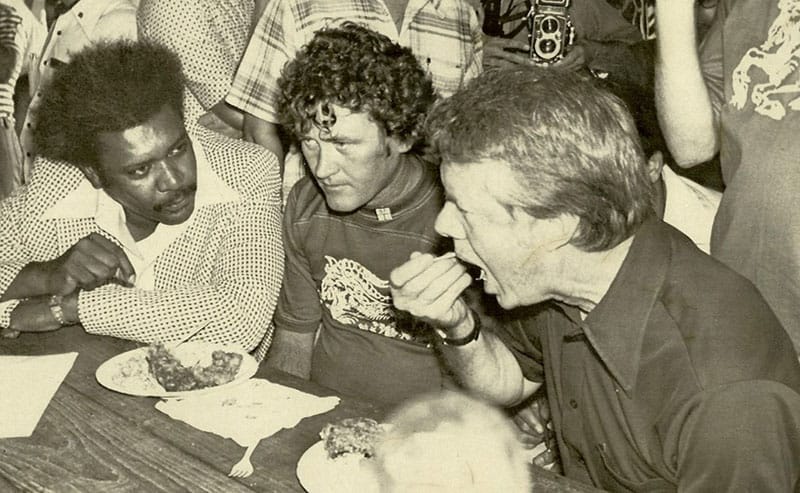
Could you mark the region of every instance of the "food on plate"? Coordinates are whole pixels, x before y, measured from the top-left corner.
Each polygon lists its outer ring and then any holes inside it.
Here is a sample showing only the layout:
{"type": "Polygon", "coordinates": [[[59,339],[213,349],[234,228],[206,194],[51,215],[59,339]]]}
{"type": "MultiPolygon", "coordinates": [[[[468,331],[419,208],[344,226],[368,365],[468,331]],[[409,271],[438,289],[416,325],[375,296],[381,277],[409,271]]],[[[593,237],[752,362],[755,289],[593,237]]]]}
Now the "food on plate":
{"type": "Polygon", "coordinates": [[[242,362],[242,355],[238,353],[219,350],[214,350],[211,355],[211,364],[203,366],[198,362],[186,367],[182,361],[161,343],[154,343],[148,349],[146,358],[150,372],[164,389],[168,391],[185,391],[217,386],[230,382],[235,378],[242,362]]]}
{"type": "Polygon", "coordinates": [[[376,443],[385,432],[384,427],[373,419],[367,418],[348,418],[335,423],[331,423],[325,426],[319,434],[324,442],[324,446],[329,458],[334,459],[350,454],[368,458],[373,456],[376,443]]]}

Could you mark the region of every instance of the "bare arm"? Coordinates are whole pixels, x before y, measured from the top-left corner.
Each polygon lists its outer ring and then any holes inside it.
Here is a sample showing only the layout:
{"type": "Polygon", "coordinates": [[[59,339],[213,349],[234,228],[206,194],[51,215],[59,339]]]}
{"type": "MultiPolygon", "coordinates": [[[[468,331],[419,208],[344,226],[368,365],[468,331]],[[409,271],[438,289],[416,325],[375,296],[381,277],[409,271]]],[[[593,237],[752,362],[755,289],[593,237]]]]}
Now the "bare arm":
{"type": "Polygon", "coordinates": [[[311,363],[315,332],[306,333],[289,331],[276,326],[272,344],[264,362],[268,367],[277,369],[309,380],[311,372],[311,363]]]}
{"type": "Polygon", "coordinates": [[[227,103],[223,99],[209,109],[218,117],[232,128],[241,130],[243,128],[244,116],[243,112],[227,103]]]}
{"type": "MultiPolygon", "coordinates": [[[[479,394],[484,398],[499,405],[507,407],[517,404],[534,393],[541,385],[525,378],[518,363],[508,348],[492,332],[484,331],[479,336],[477,340],[464,346],[455,347],[440,345],[441,352],[450,368],[454,371],[462,385],[479,394]]],[[[469,312],[466,320],[459,326],[448,331],[449,338],[457,338],[468,334],[473,326],[472,316],[469,312]]]]}
{"type": "Polygon", "coordinates": [[[245,112],[243,124],[243,134],[245,140],[256,143],[270,150],[278,159],[281,165],[281,170],[283,170],[284,152],[279,134],[278,125],[274,123],[268,122],[245,112]]]}
{"type": "MultiPolygon", "coordinates": [[[[451,338],[462,338],[471,333],[474,327],[474,313],[468,308],[460,294],[473,282],[462,264],[453,258],[434,260],[433,255],[412,255],[412,259],[391,272],[392,299],[396,307],[437,326],[451,338]]],[[[499,405],[508,406],[518,403],[535,391],[540,385],[525,379],[518,363],[508,348],[489,331],[480,333],[478,339],[462,346],[441,345],[443,356],[464,386],[499,405]]]]}
{"type": "Polygon", "coordinates": [[[655,77],[656,101],[660,125],[669,148],[677,164],[683,167],[690,167],[712,159],[718,149],[718,135],[714,112],[701,70],[697,47],[695,28],[694,0],[657,0],[656,5],[658,40],[655,77]]]}

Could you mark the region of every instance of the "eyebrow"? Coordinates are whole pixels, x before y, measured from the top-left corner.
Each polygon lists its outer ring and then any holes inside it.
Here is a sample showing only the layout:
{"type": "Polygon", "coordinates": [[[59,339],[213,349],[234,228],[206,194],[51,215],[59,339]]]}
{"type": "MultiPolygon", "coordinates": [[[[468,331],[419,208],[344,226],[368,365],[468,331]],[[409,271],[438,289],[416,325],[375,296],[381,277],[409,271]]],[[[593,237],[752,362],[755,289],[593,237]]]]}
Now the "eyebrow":
{"type": "MultiPolygon", "coordinates": [[[[129,164],[123,167],[125,171],[139,167],[145,165],[151,164],[167,156],[163,156],[159,157],[153,158],[129,164]]],[[[182,143],[188,139],[188,134],[185,130],[168,148],[167,154],[177,147],[182,143]]]]}

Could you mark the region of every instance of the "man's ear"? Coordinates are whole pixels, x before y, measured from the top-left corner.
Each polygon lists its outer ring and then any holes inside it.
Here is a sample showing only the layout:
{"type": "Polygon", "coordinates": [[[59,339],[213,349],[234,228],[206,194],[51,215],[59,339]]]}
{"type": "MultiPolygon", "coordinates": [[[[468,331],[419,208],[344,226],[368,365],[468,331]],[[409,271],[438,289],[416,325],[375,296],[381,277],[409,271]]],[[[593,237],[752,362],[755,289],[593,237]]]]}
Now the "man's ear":
{"type": "Polygon", "coordinates": [[[655,183],[659,180],[661,176],[661,172],[664,165],[664,159],[663,155],[661,151],[655,151],[648,160],[647,164],[648,172],[651,182],[651,183],[655,183]]]}
{"type": "Polygon", "coordinates": [[[388,144],[392,152],[399,155],[407,152],[411,149],[412,145],[410,142],[402,141],[397,138],[393,137],[388,137],[388,144]]]}
{"type": "Polygon", "coordinates": [[[553,219],[560,228],[561,230],[561,237],[564,238],[564,245],[568,244],[578,232],[580,222],[580,218],[573,214],[562,214],[553,219]]]}
{"type": "Polygon", "coordinates": [[[99,189],[103,188],[103,182],[100,176],[97,171],[93,166],[87,165],[79,165],[78,167],[83,174],[92,185],[95,189],[99,189]]]}

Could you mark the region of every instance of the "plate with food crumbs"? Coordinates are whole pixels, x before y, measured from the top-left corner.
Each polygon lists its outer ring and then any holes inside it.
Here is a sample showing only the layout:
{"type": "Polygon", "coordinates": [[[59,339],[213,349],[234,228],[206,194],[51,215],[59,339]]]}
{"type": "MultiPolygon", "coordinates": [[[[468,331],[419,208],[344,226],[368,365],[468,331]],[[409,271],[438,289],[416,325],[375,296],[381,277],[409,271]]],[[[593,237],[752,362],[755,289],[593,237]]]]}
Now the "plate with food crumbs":
{"type": "Polygon", "coordinates": [[[320,433],[321,440],[310,447],[299,460],[296,473],[299,481],[308,493],[332,493],[375,492],[379,491],[379,480],[374,462],[374,447],[383,434],[387,430],[387,426],[369,418],[350,418],[326,425],[320,433]]]}
{"type": "Polygon", "coordinates": [[[104,362],[96,371],[96,378],[99,383],[110,390],[132,395],[168,398],[182,398],[211,392],[236,385],[252,377],[258,369],[258,362],[240,346],[214,344],[201,341],[193,341],[175,345],[156,343],[120,354],[104,362]]]}

